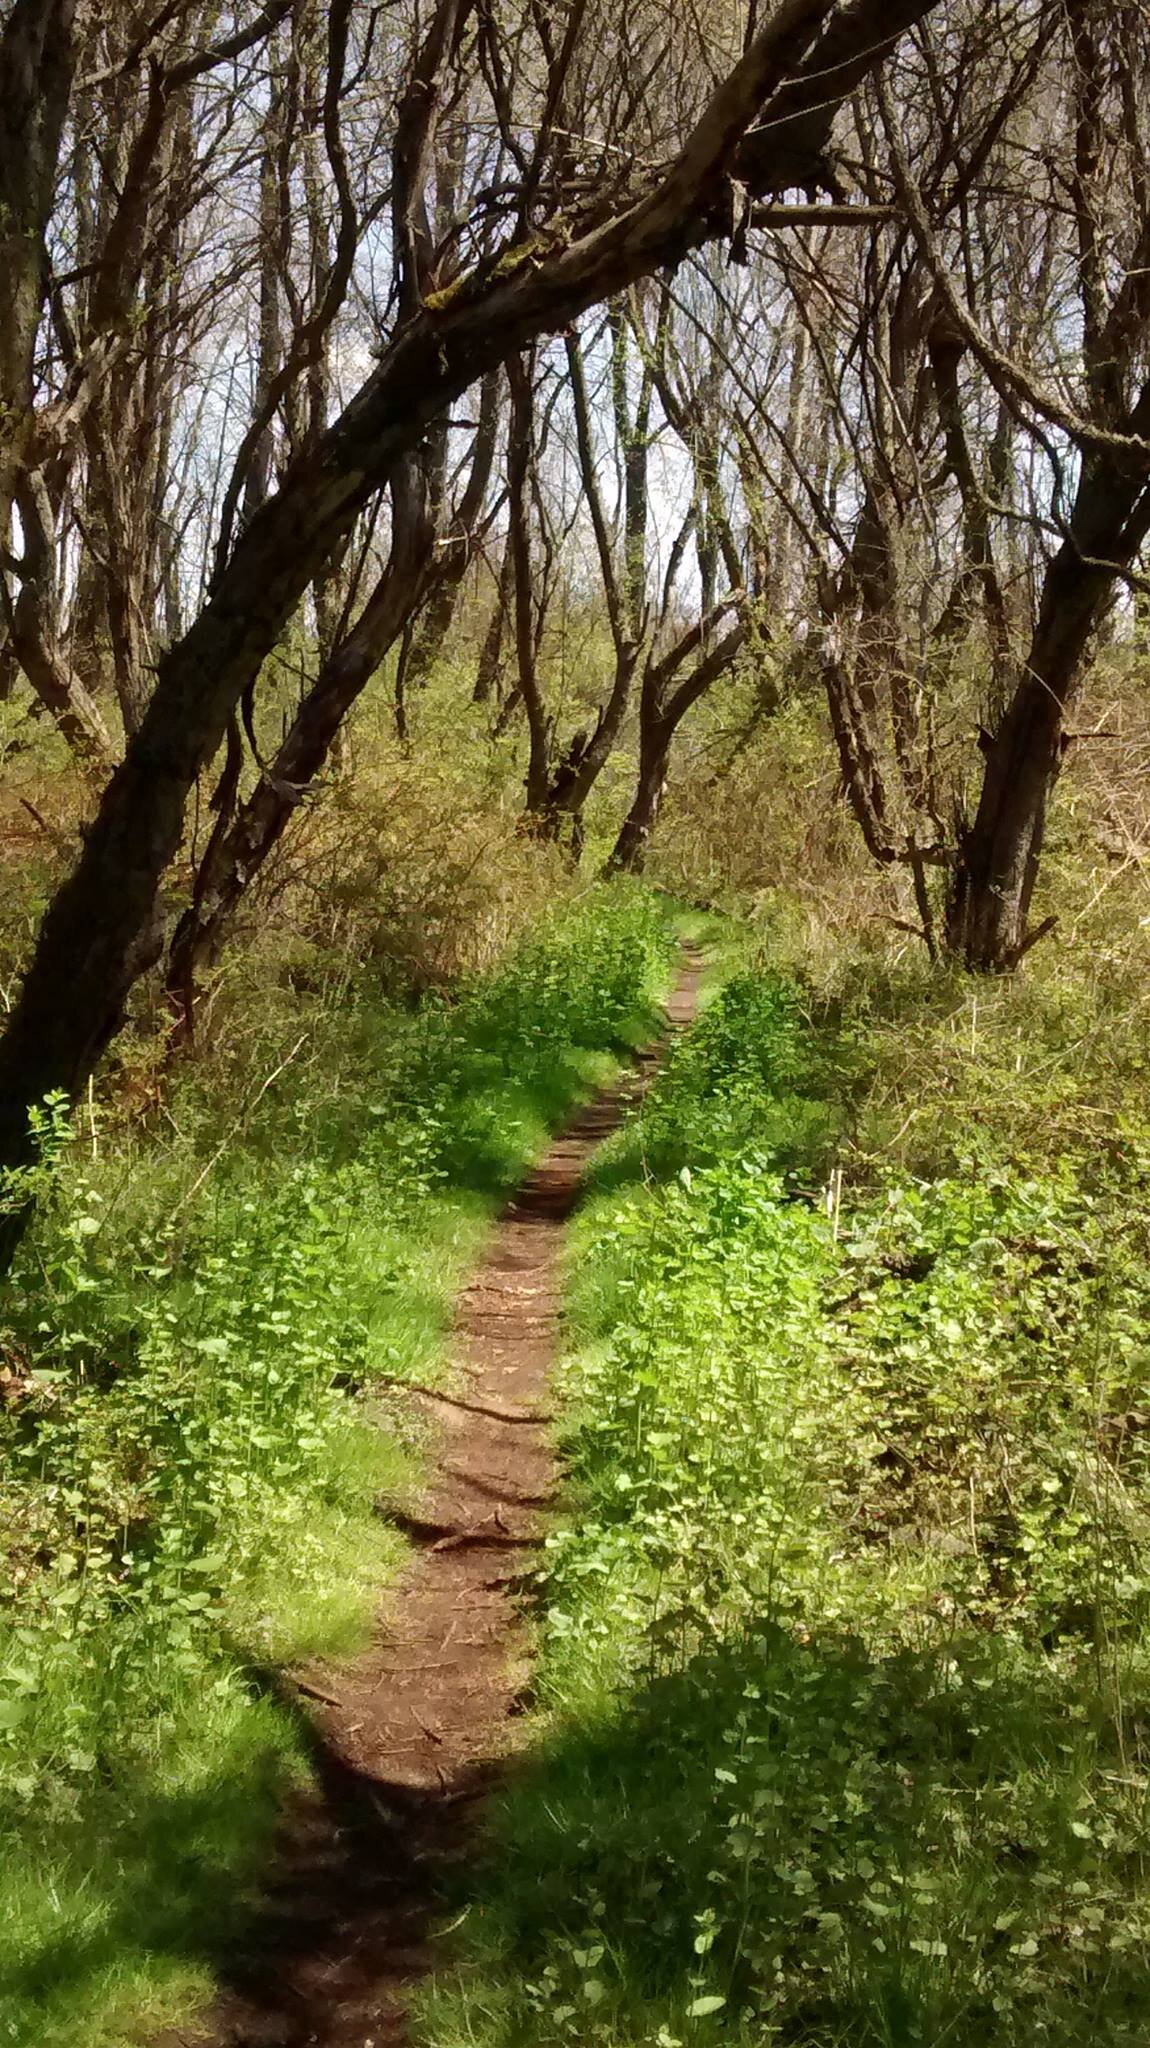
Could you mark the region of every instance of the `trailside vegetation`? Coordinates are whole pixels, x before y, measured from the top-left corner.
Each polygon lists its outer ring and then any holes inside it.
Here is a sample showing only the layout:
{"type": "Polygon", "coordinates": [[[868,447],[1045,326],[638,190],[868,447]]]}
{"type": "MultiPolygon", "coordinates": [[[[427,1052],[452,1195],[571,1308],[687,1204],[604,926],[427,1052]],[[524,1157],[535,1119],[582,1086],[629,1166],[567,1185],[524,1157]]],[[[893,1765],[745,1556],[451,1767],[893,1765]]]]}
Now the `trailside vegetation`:
{"type": "Polygon", "coordinates": [[[742,2043],[1134,2043],[1143,2039],[1150,1902],[1144,1838],[1150,1698],[1145,1331],[1148,1310],[1145,1118],[1100,1079],[1145,1060],[1144,1019],[1099,1042],[1106,998],[1054,978],[1000,994],[980,1016],[969,990],[840,958],[834,989],[804,982],[767,932],[764,955],[735,971],[667,1065],[636,1124],[608,1146],[572,1259],[565,1457],[572,1505],[551,1538],[538,1585],[541,1664],[533,1757],[498,1807],[481,1870],[461,1886],[457,1964],[426,2002],[423,2038],[430,2045],[742,2043]],[[1002,1090],[1014,1114],[978,1114],[1002,1090]]]}
{"type": "Polygon", "coordinates": [[[23,1247],[0,1313],[0,2006],[5,2039],[29,2044],[110,2042],[182,2010],[210,1985],[212,1963],[234,1939],[288,1789],[311,1768],[290,1667],[360,1641],[406,1546],[386,1510],[408,1502],[418,1479],[419,1434],[397,1390],[408,1380],[442,1382],[452,1294],[500,1194],[514,1182],[550,1127],[648,1023],[670,950],[667,921],[647,896],[589,894],[525,938],[495,971],[413,1009],[386,1003],[368,978],[332,981],[274,1021],[222,1144],[204,1075],[174,1092],[166,1141],[74,1129],[58,1104],[40,1126],[38,1223],[23,1247]]]}

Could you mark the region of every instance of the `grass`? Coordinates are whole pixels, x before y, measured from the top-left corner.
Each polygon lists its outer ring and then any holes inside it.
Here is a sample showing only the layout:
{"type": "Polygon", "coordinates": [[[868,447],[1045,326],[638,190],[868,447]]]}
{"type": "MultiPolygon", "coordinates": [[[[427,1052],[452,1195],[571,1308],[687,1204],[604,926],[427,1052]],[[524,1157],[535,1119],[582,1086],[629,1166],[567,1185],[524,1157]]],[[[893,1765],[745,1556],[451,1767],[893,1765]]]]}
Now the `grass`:
{"type": "Polygon", "coordinates": [[[499,1198],[554,1124],[645,1031],[671,946],[667,922],[639,892],[592,892],[518,947],[500,971],[408,1010],[383,1002],[370,983],[269,996],[245,1068],[190,1066],[163,1107],[164,1140],[125,1127],[77,1131],[57,1107],[46,1119],[40,1218],[0,1309],[3,1591],[0,1610],[0,2043],[118,2048],[192,2009],[210,1987],[215,1962],[239,1937],[285,1796],[308,1772],[305,1730],[265,1685],[266,1672],[356,1647],[403,1547],[378,1503],[402,1502],[418,1476],[419,1438],[393,1385],[440,1375],[453,1291],[499,1198]]]}
{"type": "Polygon", "coordinates": [[[541,1586],[539,1706],[533,1751],[492,1817],[482,1867],[461,1884],[451,1959],[422,2009],[427,2048],[672,2048],[774,2041],[817,2048],[1011,2048],[1019,2042],[1132,2048],[1146,2040],[1150,1949],[1150,1647],[1147,1130],[1115,1070],[1139,1071],[1140,1015],[1106,988],[1035,981],[989,992],[972,1042],[969,988],[857,963],[828,991],[763,961],[736,973],[664,1071],[639,1121],[604,1161],[572,1244],[566,1453],[574,1511],[552,1540],[541,1586]]]}

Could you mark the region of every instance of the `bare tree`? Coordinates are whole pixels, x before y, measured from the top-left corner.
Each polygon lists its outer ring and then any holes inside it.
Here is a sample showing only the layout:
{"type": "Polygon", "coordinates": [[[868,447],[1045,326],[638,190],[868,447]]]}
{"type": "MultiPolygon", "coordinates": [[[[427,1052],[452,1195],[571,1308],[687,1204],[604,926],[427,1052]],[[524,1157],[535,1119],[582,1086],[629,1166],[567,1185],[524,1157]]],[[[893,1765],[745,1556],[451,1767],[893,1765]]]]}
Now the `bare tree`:
{"type": "MultiPolygon", "coordinates": [[[[1046,159],[1050,203],[1060,199],[1069,164],[1071,246],[1066,255],[1076,277],[1082,335],[1078,358],[1051,388],[1041,364],[1005,349],[970,302],[897,137],[889,99],[882,98],[897,188],[950,327],[952,349],[962,348],[1045,449],[1053,472],[1051,521],[1060,542],[1045,571],[1032,631],[1005,706],[984,740],[985,765],[975,814],[962,825],[948,908],[948,944],[975,970],[1011,968],[1049,925],[1029,923],[1051,795],[1064,758],[1067,714],[1083,681],[1092,644],[1121,582],[1129,580],[1150,532],[1150,384],[1145,375],[1150,332],[1150,144],[1146,115],[1150,62],[1141,9],[1074,0],[1062,13],[1058,75],[1046,74],[1045,91],[1056,99],[1064,124],[1046,159]]],[[[1058,325],[1047,340],[1058,346],[1058,325]]]]}
{"type": "Polygon", "coordinates": [[[76,0],[16,0],[0,30],[0,552],[6,640],[45,704],[79,752],[105,760],[111,753],[111,739],[96,704],[68,669],[56,633],[56,570],[51,493],[36,406],[36,358],[50,283],[48,236],[63,140],[73,92],[80,37],[80,11],[76,0]],[[21,544],[17,552],[13,513],[19,517],[21,544]]]}
{"type": "Polygon", "coordinates": [[[257,876],[327,762],[344,718],[437,581],[455,575],[456,550],[477,528],[491,473],[497,420],[493,392],[486,390],[472,444],[470,466],[457,504],[448,514],[445,533],[437,533],[431,513],[428,480],[418,453],[400,460],[390,482],[391,542],[389,559],[350,629],[335,633],[271,760],[259,762],[256,785],[243,802],[238,801],[238,772],[216,796],[216,823],[196,872],[191,903],[179,920],[168,951],[166,981],[179,1039],[193,1035],[197,972],[218,957],[226,930],[246,890],[257,876]]]}
{"type": "MultiPolygon", "coordinates": [[[[850,173],[861,195],[851,211],[885,216],[872,235],[849,234],[827,209],[818,228],[776,244],[776,256],[806,334],[804,375],[815,374],[835,458],[828,469],[817,447],[800,444],[812,419],[749,407],[746,425],[765,479],[816,570],[820,661],[844,790],[875,860],[910,874],[922,936],[981,972],[1011,969],[1053,920],[1031,921],[1049,801],[1066,751],[1067,718],[1119,589],[1137,587],[1139,556],[1150,530],[1150,311],[1145,32],[1137,8],[1104,9],[1091,0],[1021,9],[1006,1],[992,9],[956,9],[924,26],[901,68],[876,76],[854,102],[850,173]]],[[[773,304],[775,263],[758,280],[762,301],[773,304]]]]}
{"type": "MultiPolygon", "coordinates": [[[[161,657],[148,709],[105,796],[73,873],[53,902],[0,1046],[0,1163],[11,1165],[28,1156],[28,1108],[55,1087],[70,1093],[82,1084],[119,1023],[128,990],[161,944],[155,911],[160,881],[179,844],[188,792],[220,743],[227,723],[305,591],[385,480],[455,397],[542,332],[566,325],[587,307],[731,229],[733,192],[752,206],[793,185],[823,180],[827,139],[838,106],[890,51],[903,29],[929,12],[930,0],[848,0],[783,0],[703,101],[684,135],[656,167],[627,159],[613,179],[585,180],[568,137],[554,133],[548,91],[528,127],[510,121],[493,73],[492,98],[510,160],[519,164],[510,229],[472,257],[462,222],[445,250],[432,248],[424,224],[425,130],[415,120],[394,160],[399,285],[394,326],[374,370],[340,417],[295,462],[222,559],[211,595],[185,636],[161,657]]],[[[473,18],[467,0],[439,0],[409,72],[426,107],[443,95],[455,67],[499,56],[491,15],[473,18]]],[[[578,54],[602,62],[603,21],[578,8],[556,60],[569,70],[578,54]]]]}
{"type": "Polygon", "coordinates": [[[676,640],[663,655],[650,654],[644,668],[640,701],[639,752],[635,793],[608,863],[609,870],[642,871],[648,844],[658,818],[665,793],[673,739],[688,711],[730,669],[745,644],[747,629],[745,618],[737,618],[719,638],[716,629],[725,622],[734,605],[728,599],[676,640]]]}

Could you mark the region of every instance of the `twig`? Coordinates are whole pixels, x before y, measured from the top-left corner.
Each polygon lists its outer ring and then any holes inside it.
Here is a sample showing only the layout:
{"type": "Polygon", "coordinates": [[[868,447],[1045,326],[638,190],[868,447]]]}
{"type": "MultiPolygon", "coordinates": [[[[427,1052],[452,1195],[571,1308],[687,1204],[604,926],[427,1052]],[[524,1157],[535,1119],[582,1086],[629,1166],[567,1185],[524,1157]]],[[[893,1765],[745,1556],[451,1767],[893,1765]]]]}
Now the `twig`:
{"type": "Polygon", "coordinates": [[[37,825],[53,844],[57,851],[66,852],[70,851],[72,842],[68,835],[50,823],[30,800],[22,796],[18,800],[21,806],[32,818],[37,825]]]}
{"type": "Polygon", "coordinates": [[[1017,966],[1025,955],[1046,936],[1058,926],[1059,918],[1057,914],[1051,914],[1032,930],[1013,951],[1010,957],[1010,964],[1012,968],[1017,966]]]}
{"type": "Polygon", "coordinates": [[[506,1488],[502,1480],[485,1478],[452,1461],[444,1460],[441,1467],[443,1472],[498,1500],[502,1505],[515,1506],[540,1506],[552,1504],[556,1497],[554,1489],[529,1493],[506,1488]]]}
{"type": "Polygon", "coordinates": [[[168,1225],[169,1229],[188,1206],[239,1130],[267,1091],[301,1050],[309,1034],[305,1032],[282,1061],[266,1078],[250,1102],[246,1104],[226,1131],[219,1145],[187,1192],[172,1212],[168,1225]]]}
{"type": "Polygon", "coordinates": [[[483,1581],[483,1589],[495,1591],[509,1589],[520,1591],[525,1589],[536,1581],[534,1572],[518,1571],[509,1571],[500,1573],[483,1581]]]}
{"type": "Polygon", "coordinates": [[[517,1536],[509,1532],[501,1534],[494,1515],[482,1524],[465,1527],[419,1517],[381,1503],[376,1511],[415,1542],[426,1545],[431,1551],[437,1552],[466,1547],[538,1549],[538,1538],[533,1536],[517,1536]]]}
{"type": "Polygon", "coordinates": [[[342,1709],[343,1703],[340,1699],[297,1677],[291,1675],[291,1682],[299,1693],[320,1703],[333,1707],[342,1709]]]}

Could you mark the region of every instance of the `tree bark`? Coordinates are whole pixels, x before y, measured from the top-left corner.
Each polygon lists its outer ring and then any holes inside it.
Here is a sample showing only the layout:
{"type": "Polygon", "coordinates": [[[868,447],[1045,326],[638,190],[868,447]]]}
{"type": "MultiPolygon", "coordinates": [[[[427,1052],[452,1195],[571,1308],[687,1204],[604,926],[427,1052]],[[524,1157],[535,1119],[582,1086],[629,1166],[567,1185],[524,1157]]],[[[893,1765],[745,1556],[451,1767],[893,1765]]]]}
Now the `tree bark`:
{"type": "Polygon", "coordinates": [[[430,588],[446,580],[454,593],[471,553],[491,475],[498,429],[498,379],[493,373],[485,380],[467,478],[442,546],[434,549],[435,529],[423,450],[398,462],[390,484],[392,541],[388,565],[353,628],[337,646],[321,637],[319,674],[302,699],[276,755],[234,820],[222,817],[197,872],[192,904],[179,922],[168,958],[167,990],[176,1019],[175,1042],[193,1035],[196,969],[217,957],[227,924],[251,881],[263,866],[310,786],[334,754],[346,716],[398,637],[408,635],[430,588]]]}
{"type": "Polygon", "coordinates": [[[113,742],[99,707],[71,666],[58,639],[58,600],[53,512],[43,475],[30,470],[18,481],[15,496],[24,542],[18,591],[10,607],[8,623],[12,649],[27,680],[81,762],[105,771],[114,758],[113,742]]]}
{"type": "Polygon", "coordinates": [[[518,691],[527,716],[529,748],[525,787],[526,812],[546,834],[549,830],[547,802],[550,784],[551,728],[539,681],[538,647],[532,573],[529,510],[529,480],[534,451],[534,402],[531,359],[513,358],[508,365],[511,404],[508,428],[509,543],[513,568],[513,615],[518,691]]]}
{"type": "Polygon", "coordinates": [[[661,720],[653,723],[642,733],[635,792],[607,865],[607,873],[643,873],[649,844],[661,810],[669,769],[671,735],[661,720]]]}
{"type": "Polygon", "coordinates": [[[16,0],[0,36],[0,533],[8,534],[8,514],[32,424],[34,359],[47,279],[46,233],[53,199],[61,141],[70,100],[76,56],[76,0],[16,0]]]}
{"type": "Polygon", "coordinates": [[[1048,805],[1063,762],[1065,717],[1082,677],[1090,642],[1111,603],[1117,571],[1134,559],[1150,531],[1150,484],[1114,461],[1097,458],[1086,465],[1070,533],[1048,568],[1031,644],[1015,692],[996,731],[987,742],[982,787],[974,819],[962,833],[947,906],[945,937],[948,950],[974,972],[1007,973],[1018,963],[1031,939],[1028,922],[1044,839],[1048,805]]]}
{"type": "Polygon", "coordinates": [[[17,0],[0,35],[0,545],[9,548],[14,507],[19,509],[24,549],[14,597],[5,570],[0,586],[7,617],[7,642],[34,691],[81,756],[107,763],[113,751],[100,711],[63,657],[59,643],[53,539],[47,484],[36,474],[34,364],[48,281],[47,234],[77,55],[77,0],[17,0]]]}
{"type": "Polygon", "coordinates": [[[446,529],[428,535],[428,547],[435,545],[434,563],[424,581],[426,597],[422,612],[405,637],[396,678],[397,733],[402,742],[408,738],[405,706],[412,690],[427,685],[455,618],[461,586],[480,543],[486,499],[498,440],[502,378],[494,372],[483,379],[467,486],[456,509],[448,518],[443,506],[447,435],[443,435],[439,474],[430,492],[431,510],[437,524],[446,518],[446,529]]]}
{"type": "Polygon", "coordinates": [[[739,617],[723,639],[706,648],[706,643],[720,615],[733,607],[730,599],[710,617],[701,620],[660,659],[647,655],[640,696],[639,760],[634,797],[604,872],[642,872],[652,832],[658,821],[666,786],[672,742],[689,709],[732,667],[747,638],[747,619],[739,617]],[[674,678],[691,659],[695,664],[676,686],[674,678]]]}
{"type": "Polygon", "coordinates": [[[299,707],[279,749],[229,827],[213,838],[197,873],[192,903],[179,920],[168,955],[165,986],[175,1020],[174,1041],[178,1043],[194,1035],[196,973],[217,957],[228,924],[243,894],[265,863],[325,762],[345,717],[416,608],[431,535],[408,462],[407,474],[395,490],[392,552],[386,569],[353,629],[331,653],[299,707]]]}
{"type": "Polygon", "coordinates": [[[472,696],[472,703],[484,704],[500,692],[503,669],[503,646],[507,619],[513,602],[513,552],[509,540],[504,547],[497,581],[495,602],[479,654],[472,696]]]}

